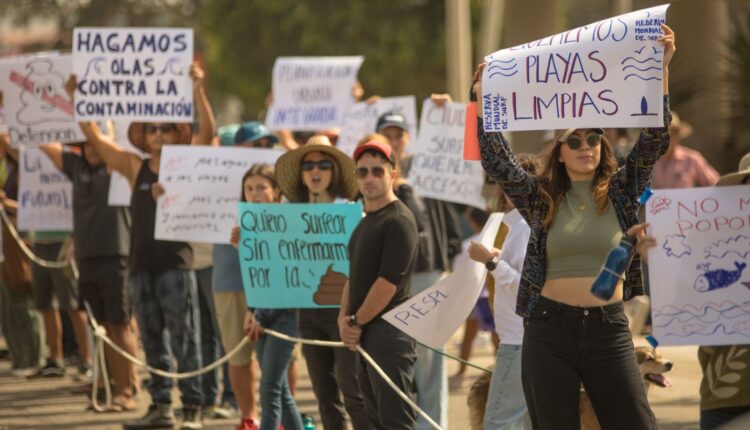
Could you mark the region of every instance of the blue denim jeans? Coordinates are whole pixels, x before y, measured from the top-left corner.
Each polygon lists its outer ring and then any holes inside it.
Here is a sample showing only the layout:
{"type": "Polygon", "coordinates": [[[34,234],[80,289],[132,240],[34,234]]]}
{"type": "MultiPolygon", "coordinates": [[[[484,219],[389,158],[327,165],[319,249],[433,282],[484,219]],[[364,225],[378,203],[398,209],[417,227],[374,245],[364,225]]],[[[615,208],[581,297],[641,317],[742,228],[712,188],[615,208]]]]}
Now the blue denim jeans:
{"type": "MultiPolygon", "coordinates": [[[[212,272],[212,267],[196,270],[197,289],[200,313],[201,333],[201,346],[202,360],[205,365],[211,364],[222,357],[222,350],[216,313],[211,286],[212,272]]],[[[216,404],[219,391],[219,368],[202,375],[203,402],[205,406],[212,406],[216,404]]]]}
{"type": "MultiPolygon", "coordinates": [[[[137,271],[131,274],[129,282],[129,295],[134,308],[148,365],[163,370],[171,371],[172,357],[176,359],[178,372],[194,371],[202,366],[202,358],[199,346],[200,328],[198,301],[195,275],[193,271],[176,269],[158,272],[137,271]]],[[[203,404],[203,397],[201,387],[201,377],[180,380],[178,384],[182,397],[182,404],[199,406],[203,404]]],[[[154,403],[171,403],[172,379],[152,374],[148,389],[154,403]]]]}
{"type": "MultiPolygon", "coordinates": [[[[293,343],[268,335],[262,335],[256,345],[256,352],[261,369],[260,392],[261,416],[260,430],[278,430],[280,422],[286,430],[302,430],[303,426],[300,415],[289,388],[287,376],[288,367],[294,347],[293,343]]],[[[296,310],[284,310],[276,315],[267,328],[292,336],[297,336],[296,310]]]]}
{"type": "Polygon", "coordinates": [[[522,385],[521,370],[521,355],[522,349],[521,345],[510,345],[501,343],[496,356],[496,364],[491,380],[483,424],[485,429],[502,430],[519,430],[531,427],[522,385]]]}

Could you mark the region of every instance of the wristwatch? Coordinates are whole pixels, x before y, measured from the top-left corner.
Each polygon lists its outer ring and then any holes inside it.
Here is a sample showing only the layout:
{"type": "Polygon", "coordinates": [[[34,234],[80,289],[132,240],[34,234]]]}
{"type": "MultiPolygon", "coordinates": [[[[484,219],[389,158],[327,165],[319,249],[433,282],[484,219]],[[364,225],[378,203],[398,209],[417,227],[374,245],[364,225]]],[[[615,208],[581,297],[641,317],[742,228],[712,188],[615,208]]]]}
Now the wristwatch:
{"type": "Polygon", "coordinates": [[[499,261],[499,256],[495,256],[486,262],[485,261],[485,266],[488,271],[494,271],[499,261]]]}
{"type": "Polygon", "coordinates": [[[349,321],[348,322],[350,326],[358,328],[362,328],[362,326],[357,320],[356,314],[353,314],[348,317],[349,321]]]}

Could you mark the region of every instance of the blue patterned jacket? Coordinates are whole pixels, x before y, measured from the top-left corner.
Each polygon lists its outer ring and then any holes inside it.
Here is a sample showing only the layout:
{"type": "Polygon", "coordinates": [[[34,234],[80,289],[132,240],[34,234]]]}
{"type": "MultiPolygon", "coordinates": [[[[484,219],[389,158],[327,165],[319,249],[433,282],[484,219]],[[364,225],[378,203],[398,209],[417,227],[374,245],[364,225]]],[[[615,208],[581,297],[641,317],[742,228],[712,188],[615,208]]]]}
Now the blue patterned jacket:
{"type": "MultiPolygon", "coordinates": [[[[543,221],[549,208],[542,198],[536,178],[523,170],[517,161],[507,141],[501,133],[484,133],[482,117],[478,119],[478,133],[483,167],[489,176],[498,182],[530,226],[531,232],[521,277],[515,312],[522,317],[529,317],[540,295],[546,276],[546,243],[547,233],[543,227],[543,221]]],[[[669,126],[671,119],[668,96],[664,96],[664,128],[650,128],[642,129],[638,140],[623,166],[610,179],[609,196],[623,232],[638,222],[639,197],[650,183],[652,169],[658,158],[666,152],[669,142],[669,126]]],[[[643,293],[643,287],[640,257],[636,254],[627,270],[624,285],[624,301],[643,293]]]]}

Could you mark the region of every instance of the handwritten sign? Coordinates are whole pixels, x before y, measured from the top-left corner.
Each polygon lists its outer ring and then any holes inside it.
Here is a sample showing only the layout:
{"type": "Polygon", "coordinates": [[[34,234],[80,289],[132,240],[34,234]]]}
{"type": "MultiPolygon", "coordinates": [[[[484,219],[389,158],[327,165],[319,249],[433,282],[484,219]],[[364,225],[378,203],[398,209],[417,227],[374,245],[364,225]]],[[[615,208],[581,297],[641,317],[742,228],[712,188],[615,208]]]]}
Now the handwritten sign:
{"type": "Polygon", "coordinates": [[[356,56],[354,57],[281,57],[276,60],[273,71],[273,103],[269,108],[266,124],[270,130],[320,130],[342,126],[344,113],[354,101],[352,91],[360,67],[365,57],[356,56]]]}
{"type": "Polygon", "coordinates": [[[72,184],[66,176],[56,168],[46,155],[37,148],[29,148],[21,147],[19,157],[19,170],[18,215],[17,221],[19,231],[71,231],[73,226],[72,207],[72,184]]]}
{"type": "Polygon", "coordinates": [[[360,139],[369,134],[376,132],[377,119],[386,112],[396,112],[405,116],[411,135],[417,137],[416,96],[400,96],[383,98],[372,104],[361,102],[353,104],[344,114],[343,125],[338,139],[337,146],[340,150],[348,155],[352,156],[360,139]]]}
{"type": "Polygon", "coordinates": [[[193,29],[173,28],[75,28],[73,35],[73,47],[74,69],[78,79],[75,98],[75,116],[78,121],[114,118],[144,121],[192,122],[194,116],[191,80],[189,70],[193,57],[193,29]]]}
{"type": "Polygon", "coordinates": [[[343,288],[348,279],[349,267],[348,243],[352,232],[362,218],[362,204],[265,204],[239,203],[239,223],[241,230],[239,250],[242,275],[248,306],[262,308],[300,308],[339,307],[343,288]]]}
{"type": "Polygon", "coordinates": [[[0,62],[0,87],[2,87],[7,129],[13,147],[34,147],[45,143],[56,142],[70,143],[86,140],[73,115],[73,106],[65,90],[65,84],[72,71],[72,57],[68,55],[52,55],[50,56],[25,56],[0,62]]]}
{"type": "Polygon", "coordinates": [[[495,52],[485,58],[486,66],[482,79],[482,106],[485,132],[598,127],[658,127],[663,125],[663,100],[662,77],[663,47],[657,40],[662,34],[661,24],[665,23],[667,4],[607,19],[532,42],[495,52]]]}
{"type": "Polygon", "coordinates": [[[168,145],[163,148],[160,163],[159,182],[164,186],[166,193],[158,199],[156,218],[155,238],[162,240],[185,241],[229,244],[231,229],[237,225],[236,208],[242,189],[242,178],[246,171],[256,163],[264,163],[273,165],[283,152],[269,149],[168,145]]]}
{"type": "Polygon", "coordinates": [[[646,217],[651,226],[648,231],[657,239],[657,245],[649,250],[649,274],[651,289],[653,329],[655,337],[664,345],[722,345],[750,343],[750,236],[750,187],[746,186],[657,190],[646,204],[646,217]]]}
{"type": "MultiPolygon", "coordinates": [[[[483,264],[471,261],[457,267],[455,271],[435,284],[383,315],[383,319],[420,342],[436,348],[442,347],[463,323],[475,305],[484,284],[487,271],[483,264]]],[[[493,213],[479,236],[479,242],[491,250],[504,213],[493,213]]]]}
{"type": "Polygon", "coordinates": [[[443,107],[439,107],[428,99],[423,105],[419,138],[414,146],[412,166],[409,176],[409,181],[417,193],[424,197],[470,205],[485,209],[486,203],[481,194],[484,176],[480,161],[463,160],[464,128],[466,105],[457,103],[448,103],[443,107]]]}

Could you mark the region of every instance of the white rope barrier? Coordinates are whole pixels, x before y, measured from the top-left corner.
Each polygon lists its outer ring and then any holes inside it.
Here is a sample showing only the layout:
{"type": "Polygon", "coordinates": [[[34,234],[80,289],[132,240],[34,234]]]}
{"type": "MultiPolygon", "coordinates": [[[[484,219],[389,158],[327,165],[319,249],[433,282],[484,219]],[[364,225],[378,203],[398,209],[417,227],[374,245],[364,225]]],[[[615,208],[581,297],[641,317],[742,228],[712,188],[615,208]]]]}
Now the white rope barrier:
{"type": "MultiPolygon", "coordinates": [[[[94,318],[88,303],[84,303],[92,326],[96,344],[93,370],[92,395],[92,405],[96,411],[105,411],[107,407],[103,407],[98,404],[97,393],[99,376],[101,372],[106,392],[106,405],[111,405],[111,393],[109,385],[109,379],[104,358],[104,343],[108,345],[115,351],[137,366],[145,369],[152,373],[166,378],[183,379],[195,377],[211,371],[221,366],[244,347],[250,341],[246,336],[228,353],[223,357],[203,368],[183,373],[176,373],[164,371],[150,366],[118,346],[107,336],[106,331],[94,318]]],[[[443,430],[440,426],[411,400],[406,394],[402,392],[365,350],[357,344],[357,350],[395,392],[436,430],[443,430]]],[[[341,348],[346,346],[341,342],[305,339],[289,336],[270,329],[264,329],[264,333],[289,342],[320,346],[341,348]]]]}
{"type": "Polygon", "coordinates": [[[76,266],[72,259],[68,259],[57,261],[48,261],[36,256],[21,237],[4,209],[5,208],[0,208],[0,216],[10,232],[13,238],[27,257],[34,263],[42,267],[50,269],[61,269],[69,266],[70,265],[77,280],[78,277],[78,271],[76,266]]]}

